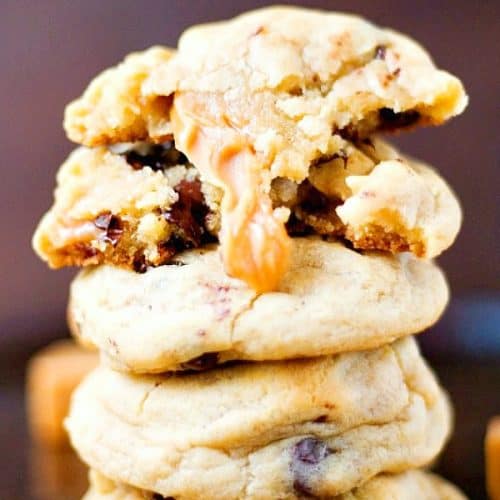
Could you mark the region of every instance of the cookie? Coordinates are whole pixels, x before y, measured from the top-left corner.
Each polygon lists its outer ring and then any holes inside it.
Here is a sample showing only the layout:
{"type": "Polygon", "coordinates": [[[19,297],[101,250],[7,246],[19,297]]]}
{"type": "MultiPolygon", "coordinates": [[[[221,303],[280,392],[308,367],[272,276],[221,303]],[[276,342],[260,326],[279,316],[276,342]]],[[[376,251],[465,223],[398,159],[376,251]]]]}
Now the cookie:
{"type": "MultiPolygon", "coordinates": [[[[114,147],[113,152],[103,148],[78,148],[62,166],[58,174],[54,205],[41,222],[34,237],[34,249],[53,267],[105,263],[138,270],[167,263],[184,249],[201,246],[216,239],[220,228],[222,190],[200,179],[199,172],[170,141],[161,145],[151,146],[144,143],[114,147]]],[[[312,166],[307,179],[299,184],[283,177],[272,181],[270,194],[274,209],[286,211],[286,229],[290,236],[309,233],[347,238],[355,248],[382,250],[392,252],[410,251],[421,257],[432,258],[452,244],[459,229],[461,218],[460,205],[446,183],[431,169],[422,163],[407,158],[379,139],[356,144],[343,140],[343,155],[312,166]]]]}
{"type": "MultiPolygon", "coordinates": [[[[200,171],[205,180],[223,189],[220,241],[226,269],[230,275],[244,280],[259,292],[275,290],[289,263],[291,245],[284,227],[285,217],[273,208],[269,193],[272,180],[281,177],[300,183],[307,178],[311,165],[341,154],[339,139],[361,140],[376,132],[401,129],[418,124],[437,124],[463,111],[467,99],[460,81],[448,73],[437,69],[425,51],[410,39],[352,16],[286,7],[258,10],[225,22],[191,28],[181,38],[177,52],[167,62],[155,66],[138,89],[130,94],[131,102],[143,101],[156,110],[163,109],[177,146],[200,171]]],[[[149,130],[144,134],[122,127],[118,134],[96,134],[84,127],[83,133],[75,132],[81,124],[81,113],[74,118],[73,107],[89,109],[91,115],[101,113],[99,102],[88,105],[86,95],[68,108],[65,123],[70,138],[90,145],[127,140],[164,141],[165,134],[149,130]]],[[[121,80],[120,69],[112,70],[113,79],[121,80]]],[[[368,233],[363,240],[372,241],[368,233]]]]}
{"type": "MultiPolygon", "coordinates": [[[[355,135],[365,135],[381,129],[395,129],[419,123],[439,123],[463,111],[468,99],[459,80],[445,71],[439,70],[422,47],[406,36],[374,25],[356,16],[294,7],[271,7],[250,12],[227,21],[192,27],[181,36],[177,55],[170,49],[157,47],[127,57],[122,63],[98,76],[81,97],[67,107],[64,124],[70,140],[90,146],[148,139],[162,141],[172,131],[150,120],[163,110],[163,122],[168,121],[177,92],[195,92],[208,101],[198,109],[208,112],[207,105],[223,106],[235,127],[244,118],[257,144],[274,146],[278,151],[289,145],[303,156],[326,149],[332,129],[355,135]],[[145,105],[162,98],[167,100],[152,111],[145,105]],[[218,99],[224,94],[228,103],[237,104],[233,109],[218,99]],[[253,107],[258,101],[268,106],[253,107]]],[[[219,111],[214,108],[212,118],[219,111]]]]}
{"type": "Polygon", "coordinates": [[[210,247],[183,253],[177,256],[174,264],[150,269],[143,275],[108,266],[88,268],[79,274],[71,285],[69,315],[73,333],[85,341],[96,344],[115,369],[136,372],[161,372],[171,370],[202,368],[235,359],[270,360],[305,357],[378,347],[399,337],[422,331],[437,320],[447,303],[448,291],[443,274],[433,263],[405,254],[393,257],[374,253],[363,254],[346,248],[342,243],[311,238],[293,238],[292,264],[278,292],[258,294],[243,282],[227,277],[216,249],[210,247]]]}
{"type": "MultiPolygon", "coordinates": [[[[329,500],[387,500],[388,498],[400,500],[465,500],[465,496],[455,487],[437,475],[418,470],[414,470],[392,475],[387,474],[379,475],[368,481],[361,486],[347,493],[334,497],[329,497],[329,500]]],[[[83,500],[165,500],[165,497],[155,493],[137,489],[130,486],[114,482],[95,471],[90,471],[90,487],[83,500]]],[[[280,498],[288,500],[293,500],[305,497],[297,495],[288,495],[280,498]]],[[[276,500],[276,497],[260,495],[259,500],[276,500]]],[[[242,497],[243,500],[252,497],[242,497]]]]}
{"type": "Polygon", "coordinates": [[[399,472],[428,464],[439,453],[450,431],[450,410],[445,396],[419,353],[415,340],[411,337],[375,350],[307,360],[237,365],[201,373],[160,376],[132,376],[120,373],[103,366],[91,374],[75,392],[66,425],[74,447],[87,464],[113,480],[175,498],[281,498],[299,494],[326,497],[345,493],[382,472],[399,472]]]}
{"type": "Polygon", "coordinates": [[[169,109],[168,98],[153,101],[145,99],[141,94],[141,88],[153,69],[169,61],[173,54],[174,50],[164,47],[156,46],[142,52],[133,53],[127,56],[123,62],[114,68],[105,70],[95,78],[86,90],[82,98],[69,105],[66,110],[67,117],[71,117],[71,135],[80,138],[82,143],[105,143],[111,135],[117,141],[125,141],[130,135],[137,136],[145,136],[151,131],[157,137],[167,137],[171,134],[170,121],[165,113],[169,109]]]}
{"type": "Polygon", "coordinates": [[[136,149],[125,149],[122,154],[113,153],[104,148],[89,149],[80,148],[73,152],[58,172],[54,205],[41,221],[33,238],[34,250],[54,268],[73,265],[82,266],[101,263],[107,263],[142,272],[149,266],[164,264],[185,248],[197,247],[216,240],[218,225],[220,194],[217,189],[200,181],[199,173],[170,143],[154,147],[136,145],[136,149]]]}

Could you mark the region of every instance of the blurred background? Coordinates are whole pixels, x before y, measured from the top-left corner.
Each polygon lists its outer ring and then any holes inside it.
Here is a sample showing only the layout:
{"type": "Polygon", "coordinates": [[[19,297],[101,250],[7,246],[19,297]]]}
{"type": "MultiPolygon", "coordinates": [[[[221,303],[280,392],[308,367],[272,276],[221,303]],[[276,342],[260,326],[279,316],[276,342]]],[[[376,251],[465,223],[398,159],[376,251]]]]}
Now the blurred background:
{"type": "MultiPolygon", "coordinates": [[[[2,382],[0,437],[12,444],[12,454],[1,471],[0,498],[31,498],[25,481],[26,461],[21,387],[25,361],[32,351],[51,340],[66,335],[65,308],[71,270],[52,272],[33,254],[29,242],[37,221],[51,203],[55,171],[74,146],[65,138],[61,124],[65,103],[78,96],[96,73],[122,59],[126,53],[159,43],[174,46],[181,31],[191,24],[224,18],[269,3],[260,1],[86,0],[1,0],[0,5],[0,127],[2,168],[0,186],[2,238],[0,248],[0,375],[2,382]]],[[[465,114],[441,128],[420,130],[396,140],[407,152],[436,166],[451,183],[464,205],[464,226],[456,243],[440,260],[447,273],[453,294],[449,311],[431,334],[421,336],[424,347],[457,405],[457,433],[441,463],[441,470],[468,491],[472,498],[484,498],[481,443],[487,418],[494,413],[500,414],[500,263],[499,252],[500,182],[498,129],[500,60],[499,55],[500,11],[498,1],[438,0],[428,2],[377,0],[302,1],[300,5],[355,12],[381,25],[393,27],[415,37],[431,52],[438,65],[461,77],[472,100],[465,114]]]]}

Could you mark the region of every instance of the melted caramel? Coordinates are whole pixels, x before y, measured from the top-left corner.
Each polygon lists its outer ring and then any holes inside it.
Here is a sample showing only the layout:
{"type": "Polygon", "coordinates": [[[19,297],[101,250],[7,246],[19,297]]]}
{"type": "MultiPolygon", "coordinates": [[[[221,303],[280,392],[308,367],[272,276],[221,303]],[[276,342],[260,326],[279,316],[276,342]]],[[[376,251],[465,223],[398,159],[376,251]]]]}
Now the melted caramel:
{"type": "Polygon", "coordinates": [[[208,180],[222,187],[225,192],[221,208],[221,229],[220,238],[222,254],[226,272],[232,276],[243,280],[258,292],[263,292],[276,290],[280,280],[288,266],[290,250],[290,241],[282,221],[273,209],[268,193],[269,187],[264,178],[262,162],[249,141],[240,131],[226,123],[213,123],[205,118],[206,114],[196,106],[189,93],[178,93],[175,98],[171,115],[172,125],[177,145],[190,159],[208,180]]]}

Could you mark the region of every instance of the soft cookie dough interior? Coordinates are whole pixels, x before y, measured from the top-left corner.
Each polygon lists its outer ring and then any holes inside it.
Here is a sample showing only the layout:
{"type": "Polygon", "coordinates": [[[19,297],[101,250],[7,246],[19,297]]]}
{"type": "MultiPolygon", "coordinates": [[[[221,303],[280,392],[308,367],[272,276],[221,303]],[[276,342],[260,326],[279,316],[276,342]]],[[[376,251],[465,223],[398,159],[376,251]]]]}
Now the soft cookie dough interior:
{"type": "MultiPolygon", "coordinates": [[[[78,148],[67,160],[58,173],[54,205],[42,221],[34,237],[35,250],[54,267],[107,263],[143,272],[149,267],[174,262],[178,252],[216,241],[220,233],[223,190],[205,180],[187,157],[176,149],[172,140],[158,145],[143,143],[121,144],[108,148],[78,148]]],[[[336,136],[338,152],[311,165],[307,178],[299,182],[283,177],[277,177],[270,182],[269,198],[274,212],[279,214],[289,236],[318,235],[345,239],[353,247],[362,250],[380,250],[394,253],[410,251],[421,257],[434,257],[450,245],[458,232],[461,218],[459,205],[445,182],[429,167],[408,158],[378,139],[351,142],[336,136]]]]}

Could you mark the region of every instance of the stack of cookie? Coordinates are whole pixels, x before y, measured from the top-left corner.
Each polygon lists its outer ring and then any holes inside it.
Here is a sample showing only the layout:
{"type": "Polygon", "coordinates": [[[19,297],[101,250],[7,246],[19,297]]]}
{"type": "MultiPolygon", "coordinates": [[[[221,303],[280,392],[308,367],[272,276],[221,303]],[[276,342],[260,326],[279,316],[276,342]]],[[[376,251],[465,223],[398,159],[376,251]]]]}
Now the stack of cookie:
{"type": "Polygon", "coordinates": [[[354,499],[463,499],[455,488],[423,469],[437,458],[451,430],[450,405],[411,336],[434,324],[447,304],[448,291],[444,276],[431,259],[451,245],[462,221],[459,205],[449,187],[432,168],[405,156],[377,136],[383,132],[441,123],[463,111],[467,99],[459,79],[437,68],[419,44],[398,33],[380,28],[353,16],[292,8],[269,8],[245,14],[230,21],[192,28],[183,34],[177,50],[157,47],[127,57],[123,63],[102,73],[66,111],[65,126],[69,138],[81,144],[60,169],[54,205],[41,221],[34,238],[35,249],[52,267],[85,266],[70,287],[69,321],[76,337],[101,349],[101,364],[76,390],[67,424],[74,447],[92,470],[88,499],[290,499],[303,497],[354,499]]]}

